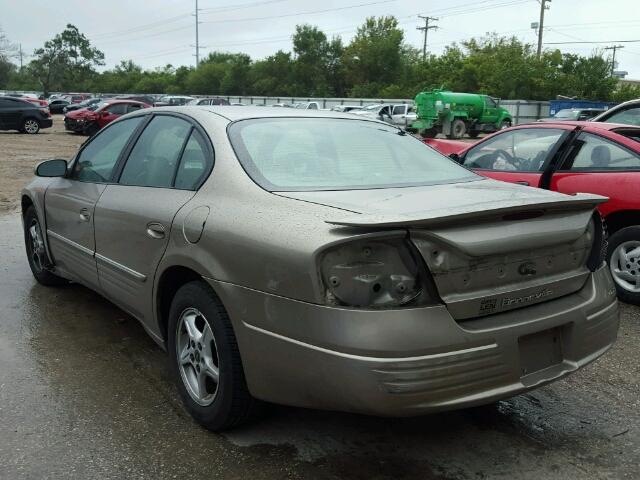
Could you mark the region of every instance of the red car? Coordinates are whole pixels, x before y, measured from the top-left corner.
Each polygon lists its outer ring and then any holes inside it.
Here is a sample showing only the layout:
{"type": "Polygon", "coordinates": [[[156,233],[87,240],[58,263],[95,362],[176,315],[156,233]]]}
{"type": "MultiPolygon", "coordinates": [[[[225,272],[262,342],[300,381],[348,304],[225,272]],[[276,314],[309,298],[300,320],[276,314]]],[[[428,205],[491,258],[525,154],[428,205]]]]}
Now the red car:
{"type": "Polygon", "coordinates": [[[640,127],[607,123],[581,122],[575,121],[528,124],[503,130],[474,143],[439,139],[426,139],[425,143],[480,174],[494,179],[571,194],[579,192],[600,194],[611,199],[599,207],[607,226],[609,235],[607,257],[619,296],[622,300],[640,305],[640,127]]]}
{"type": "Polygon", "coordinates": [[[65,114],[64,121],[66,130],[87,135],[92,135],[109,123],[122,115],[144,108],[150,108],[149,104],[131,100],[111,100],[93,105],[87,108],[72,111],[65,114]]]}

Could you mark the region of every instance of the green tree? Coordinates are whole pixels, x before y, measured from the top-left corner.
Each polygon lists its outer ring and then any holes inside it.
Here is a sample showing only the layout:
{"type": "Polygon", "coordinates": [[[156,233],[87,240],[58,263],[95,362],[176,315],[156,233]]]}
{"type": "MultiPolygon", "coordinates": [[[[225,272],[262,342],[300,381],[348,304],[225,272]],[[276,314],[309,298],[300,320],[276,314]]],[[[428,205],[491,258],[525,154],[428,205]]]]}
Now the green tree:
{"type": "Polygon", "coordinates": [[[95,67],[104,64],[104,54],[96,48],[92,47],[90,41],[74,25],[68,24],[64,31],[45,43],[43,47],[34,51],[35,58],[30,63],[28,67],[31,73],[40,83],[46,96],[51,89],[65,90],[86,88],[95,74],[95,67]]]}
{"type": "Polygon", "coordinates": [[[5,33],[0,28],[0,88],[5,88],[9,82],[12,75],[16,72],[16,68],[10,59],[15,53],[15,47],[8,39],[5,33]]]}
{"type": "Polygon", "coordinates": [[[254,63],[251,73],[251,82],[250,93],[263,96],[287,96],[292,95],[293,63],[291,53],[280,50],[273,55],[254,63]]]}
{"type": "Polygon", "coordinates": [[[329,45],[326,35],[315,26],[305,25],[298,25],[292,38],[293,42],[293,50],[295,57],[293,69],[295,83],[294,90],[295,95],[310,96],[323,96],[329,94],[327,78],[327,69],[329,61],[329,45]]]}
{"type": "Polygon", "coordinates": [[[355,96],[375,96],[383,86],[397,83],[401,73],[402,58],[404,51],[403,41],[404,35],[403,31],[398,28],[398,21],[394,16],[376,18],[371,17],[359,28],[352,42],[345,50],[343,60],[346,70],[347,81],[352,85],[351,94],[355,96]]]}

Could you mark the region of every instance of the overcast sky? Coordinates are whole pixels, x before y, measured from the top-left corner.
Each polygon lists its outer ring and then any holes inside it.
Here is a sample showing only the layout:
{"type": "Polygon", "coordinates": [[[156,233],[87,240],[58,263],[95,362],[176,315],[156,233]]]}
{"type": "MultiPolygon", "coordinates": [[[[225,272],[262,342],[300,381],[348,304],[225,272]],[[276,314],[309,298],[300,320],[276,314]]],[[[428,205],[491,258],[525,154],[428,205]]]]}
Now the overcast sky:
{"type": "MultiPolygon", "coordinates": [[[[249,53],[253,58],[263,58],[280,49],[291,50],[291,35],[296,24],[308,23],[319,27],[329,35],[341,35],[346,44],[367,16],[395,15],[405,31],[406,43],[422,48],[422,33],[415,29],[421,23],[417,14],[439,17],[438,30],[429,30],[428,51],[439,53],[446,44],[491,32],[513,35],[533,43],[538,40],[529,25],[538,19],[540,7],[536,0],[322,0],[199,0],[201,57],[214,50],[249,53]]],[[[171,63],[175,66],[194,63],[195,21],[193,15],[196,0],[59,0],[55,1],[13,0],[0,0],[0,27],[14,43],[22,43],[23,50],[30,54],[46,40],[63,30],[67,23],[75,24],[106,56],[107,67],[112,67],[122,59],[132,59],[147,69],[171,63]]],[[[553,0],[545,17],[545,42],[640,40],[640,0],[553,0]]],[[[618,69],[630,72],[628,78],[640,79],[640,43],[628,43],[617,53],[618,69]]],[[[614,43],[558,45],[564,51],[586,54],[614,43]]]]}

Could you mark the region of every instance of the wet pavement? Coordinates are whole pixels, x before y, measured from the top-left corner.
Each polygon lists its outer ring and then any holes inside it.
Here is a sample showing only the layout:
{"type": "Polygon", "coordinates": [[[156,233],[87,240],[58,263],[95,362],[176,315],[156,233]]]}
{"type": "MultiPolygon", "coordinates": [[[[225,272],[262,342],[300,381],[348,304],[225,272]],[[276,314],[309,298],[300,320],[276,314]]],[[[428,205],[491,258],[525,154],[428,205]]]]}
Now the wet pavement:
{"type": "Polygon", "coordinates": [[[274,406],[262,422],[220,436],[199,428],[184,411],[171,382],[164,352],[149,338],[138,323],[93,292],[77,285],[54,289],[40,286],[32,279],[23,251],[19,217],[14,214],[0,218],[0,479],[76,478],[81,479],[193,478],[266,479],[298,478],[321,479],[512,479],[639,478],[640,448],[640,308],[623,305],[619,342],[605,357],[569,378],[526,395],[481,408],[409,419],[385,419],[274,406]]]}

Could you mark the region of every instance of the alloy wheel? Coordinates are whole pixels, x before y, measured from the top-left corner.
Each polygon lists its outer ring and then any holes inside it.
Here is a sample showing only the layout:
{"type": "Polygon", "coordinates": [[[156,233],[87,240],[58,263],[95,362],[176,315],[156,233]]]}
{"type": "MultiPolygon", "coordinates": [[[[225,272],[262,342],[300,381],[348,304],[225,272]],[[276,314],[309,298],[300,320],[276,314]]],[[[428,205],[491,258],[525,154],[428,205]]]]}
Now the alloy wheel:
{"type": "Polygon", "coordinates": [[[203,314],[194,308],[187,308],[182,313],[177,323],[176,342],[176,353],[178,366],[181,378],[191,398],[201,406],[209,406],[215,399],[218,391],[219,379],[219,360],[216,343],[211,326],[203,314]]]}
{"type": "Polygon", "coordinates": [[[609,265],[614,281],[620,286],[626,290],[635,293],[640,293],[640,241],[632,240],[620,244],[612,253],[609,265]]]}
{"type": "Polygon", "coordinates": [[[46,261],[46,255],[44,243],[39,222],[34,218],[28,228],[30,251],[30,258],[37,271],[40,272],[45,269],[46,261]]]}
{"type": "Polygon", "coordinates": [[[29,134],[34,134],[38,132],[39,130],[39,125],[37,121],[32,119],[29,119],[25,121],[24,126],[24,130],[29,134]]]}

